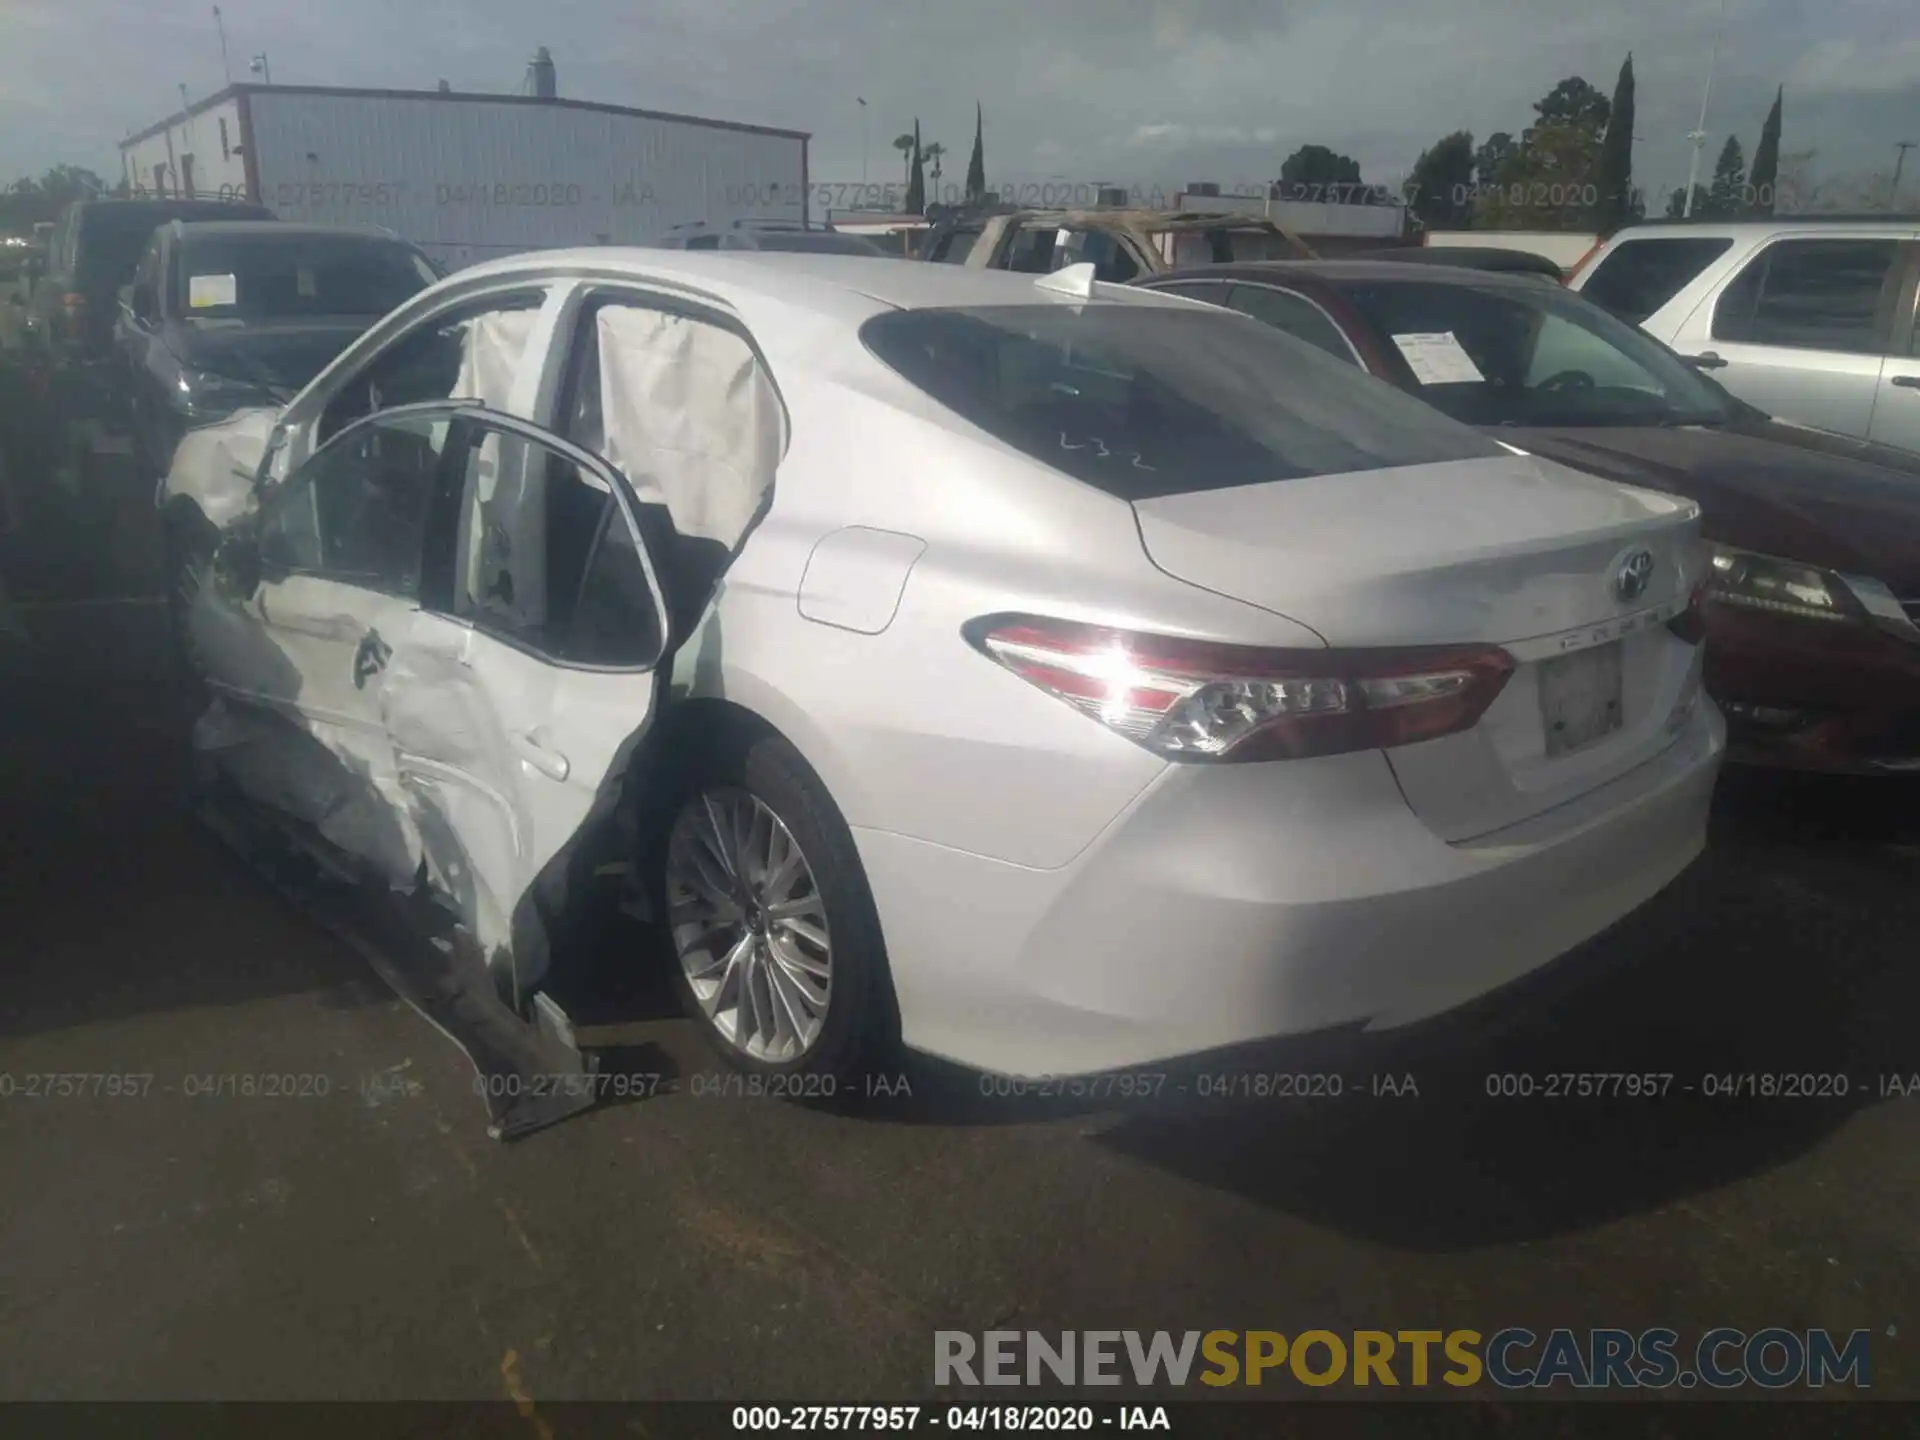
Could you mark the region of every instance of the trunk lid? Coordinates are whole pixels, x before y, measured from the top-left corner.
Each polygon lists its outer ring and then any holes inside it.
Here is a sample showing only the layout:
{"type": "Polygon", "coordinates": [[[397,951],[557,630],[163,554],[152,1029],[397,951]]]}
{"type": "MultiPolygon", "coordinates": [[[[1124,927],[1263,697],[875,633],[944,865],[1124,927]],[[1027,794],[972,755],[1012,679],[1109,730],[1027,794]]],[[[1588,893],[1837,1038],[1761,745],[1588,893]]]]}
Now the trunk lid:
{"type": "Polygon", "coordinates": [[[1698,686],[1698,649],[1674,636],[1663,623],[1683,609],[1705,561],[1698,547],[1698,507],[1686,499],[1618,485],[1525,455],[1307,478],[1136,502],[1144,548],[1157,566],[1180,579],[1284,615],[1340,647],[1478,643],[1502,646],[1516,659],[1516,672],[1473,730],[1385,751],[1410,805],[1435,832],[1451,842],[1472,839],[1523,821],[1614,779],[1665,749],[1698,686]]]}

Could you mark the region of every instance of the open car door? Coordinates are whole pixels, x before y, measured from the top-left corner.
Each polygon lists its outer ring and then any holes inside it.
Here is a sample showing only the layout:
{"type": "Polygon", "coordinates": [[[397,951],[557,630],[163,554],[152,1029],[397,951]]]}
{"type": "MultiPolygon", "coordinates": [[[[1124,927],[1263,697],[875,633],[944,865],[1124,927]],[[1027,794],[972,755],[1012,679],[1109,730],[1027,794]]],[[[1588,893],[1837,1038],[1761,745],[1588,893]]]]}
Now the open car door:
{"type": "MultiPolygon", "coordinates": [[[[469,1054],[499,1138],[529,1132],[593,1104],[596,1058],[581,1053],[568,1018],[546,990],[561,928],[578,916],[634,761],[659,720],[669,648],[665,604],[628,481],[601,459],[533,424],[463,401],[393,410],[340,432],[263,505],[259,531],[232,544],[226,689],[251,712],[286,715],[239,785],[282,833],[327,832],[273,786],[330,815],[327,775],[368,801],[363,829],[401,840],[391,851],[346,845],[352,865],[330,866],[325,896],[270,878],[366,957],[390,984],[469,1054]],[[379,587],[330,565],[328,515],[352,513],[354,530],[382,529],[394,579],[379,587]],[[377,507],[351,511],[348,500],[397,477],[403,463],[418,512],[405,528],[377,507]]],[[[209,821],[246,853],[262,836],[210,813],[209,821]]],[[[232,764],[247,747],[210,743],[232,764]]]]}
{"type": "Polygon", "coordinates": [[[529,422],[473,406],[450,414],[447,506],[436,518],[421,608],[387,660],[380,692],[385,730],[412,821],[422,840],[428,883],[448,902],[475,943],[499,1001],[527,1016],[547,978],[557,929],[571,914],[594,864],[593,845],[620,802],[628,767],[659,717],[668,644],[665,602],[627,481],[602,459],[529,422]]]}

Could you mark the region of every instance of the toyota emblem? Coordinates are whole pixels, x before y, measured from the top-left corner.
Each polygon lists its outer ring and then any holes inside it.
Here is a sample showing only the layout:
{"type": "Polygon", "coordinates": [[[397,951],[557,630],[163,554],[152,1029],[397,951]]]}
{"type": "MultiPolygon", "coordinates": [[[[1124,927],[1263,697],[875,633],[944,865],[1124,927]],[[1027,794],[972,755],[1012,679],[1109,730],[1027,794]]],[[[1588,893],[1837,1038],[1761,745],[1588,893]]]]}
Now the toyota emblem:
{"type": "Polygon", "coordinates": [[[1614,593],[1621,602],[1631,602],[1641,597],[1647,590],[1655,569],[1655,558],[1649,550],[1641,549],[1628,554],[1620,563],[1613,580],[1614,593]]]}

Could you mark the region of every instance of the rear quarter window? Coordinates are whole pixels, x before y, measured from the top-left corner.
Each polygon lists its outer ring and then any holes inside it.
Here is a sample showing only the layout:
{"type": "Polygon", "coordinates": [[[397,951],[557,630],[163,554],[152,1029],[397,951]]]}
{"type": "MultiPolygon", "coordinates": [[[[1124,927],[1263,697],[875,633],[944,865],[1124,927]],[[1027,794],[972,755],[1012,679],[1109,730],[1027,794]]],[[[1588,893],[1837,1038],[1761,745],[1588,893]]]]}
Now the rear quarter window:
{"type": "Polygon", "coordinates": [[[1601,260],[1579,289],[1583,296],[1630,323],[1639,324],[1651,316],[1730,248],[1732,240],[1725,237],[1651,237],[1625,240],[1601,260]]]}
{"type": "Polygon", "coordinates": [[[870,351],[917,388],[994,437],[1066,475],[1127,501],[1307,477],[1505,455],[1501,447],[1411,397],[1255,320],[1224,311],[1114,303],[1082,306],[1040,305],[896,311],[867,321],[861,334],[870,351]]]}

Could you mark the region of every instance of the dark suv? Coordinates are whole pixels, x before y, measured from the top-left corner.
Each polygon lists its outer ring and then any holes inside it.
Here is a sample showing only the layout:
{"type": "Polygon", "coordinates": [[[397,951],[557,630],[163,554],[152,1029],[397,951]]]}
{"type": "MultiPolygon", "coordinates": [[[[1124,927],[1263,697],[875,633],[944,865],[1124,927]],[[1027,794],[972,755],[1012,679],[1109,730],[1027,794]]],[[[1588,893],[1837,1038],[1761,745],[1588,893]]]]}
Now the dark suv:
{"type": "Polygon", "coordinates": [[[257,205],[209,199],[78,200],[65,208],[54,228],[44,274],[37,280],[29,305],[29,327],[54,358],[65,361],[96,361],[110,358],[118,309],[117,292],[129,281],[154,229],[173,220],[274,220],[273,212],[257,205]]]}

